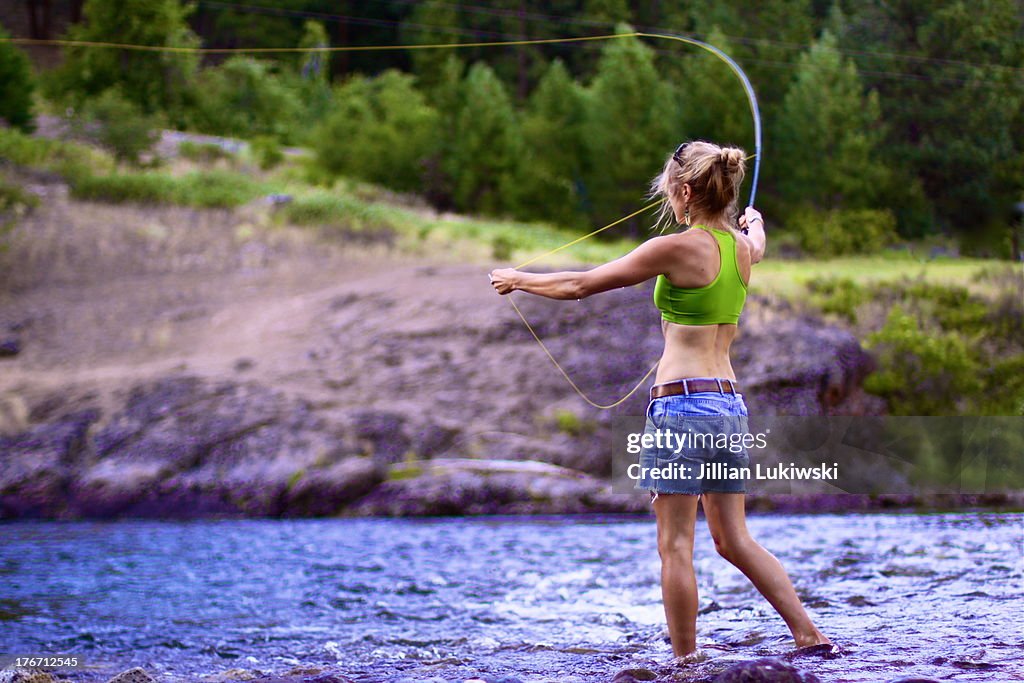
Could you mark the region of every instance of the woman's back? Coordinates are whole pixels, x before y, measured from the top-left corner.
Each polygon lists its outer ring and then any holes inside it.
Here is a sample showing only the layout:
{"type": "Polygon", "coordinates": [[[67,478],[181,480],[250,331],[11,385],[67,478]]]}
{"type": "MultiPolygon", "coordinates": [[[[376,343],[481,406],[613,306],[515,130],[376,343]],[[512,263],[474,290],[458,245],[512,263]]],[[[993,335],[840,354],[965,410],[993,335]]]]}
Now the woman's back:
{"type": "Polygon", "coordinates": [[[724,230],[715,230],[717,237],[710,230],[693,229],[676,236],[674,267],[657,280],[655,302],[662,314],[662,328],[665,339],[664,352],[659,364],[656,382],[661,383],[688,377],[721,377],[736,380],[729,358],[731,344],[737,333],[736,320],[743,305],[750,276],[752,262],[749,243],[724,230]]]}

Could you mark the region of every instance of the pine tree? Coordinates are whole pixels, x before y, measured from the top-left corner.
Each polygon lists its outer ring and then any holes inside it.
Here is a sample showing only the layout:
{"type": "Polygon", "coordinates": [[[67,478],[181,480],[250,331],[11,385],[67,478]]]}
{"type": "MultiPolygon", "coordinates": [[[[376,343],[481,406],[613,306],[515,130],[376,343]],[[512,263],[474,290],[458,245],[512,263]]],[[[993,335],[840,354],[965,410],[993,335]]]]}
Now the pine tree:
{"type": "MultiPolygon", "coordinates": [[[[51,82],[55,94],[77,105],[116,85],[128,100],[135,103],[147,113],[167,113],[174,119],[179,119],[184,108],[190,101],[191,82],[198,66],[198,56],[187,53],[164,53],[81,47],[69,47],[65,53],[65,60],[51,82]]],[[[199,43],[198,37],[188,28],[186,17],[190,9],[176,0],[87,0],[83,7],[84,23],[72,26],[67,38],[80,41],[94,41],[157,46],[196,47],[199,43]]]]}
{"type": "Polygon", "coordinates": [[[826,30],[806,53],[801,55],[793,82],[783,99],[777,140],[773,150],[771,166],[783,199],[791,205],[808,203],[820,208],[869,208],[887,188],[888,172],[878,153],[883,131],[880,124],[880,111],[877,92],[866,93],[855,66],[838,52],[836,38],[826,30]]]}
{"type": "Polygon", "coordinates": [[[462,107],[464,93],[462,83],[466,65],[455,54],[449,53],[442,64],[432,88],[421,88],[438,114],[439,124],[433,152],[424,160],[423,191],[425,196],[434,207],[443,210],[455,209],[454,188],[454,179],[459,169],[453,169],[448,157],[458,138],[457,119],[462,107]]]}
{"type": "MultiPolygon", "coordinates": [[[[34,80],[28,59],[22,51],[10,43],[0,41],[0,120],[6,121],[8,125],[30,132],[34,129],[33,114],[33,102],[34,80]]],[[[0,25],[0,38],[5,38],[9,36],[0,25]]]]}
{"type": "Polygon", "coordinates": [[[445,160],[448,171],[454,181],[453,194],[456,205],[460,210],[494,213],[509,209],[513,205],[517,167],[521,162],[523,144],[519,121],[507,91],[490,67],[478,62],[471,67],[463,84],[461,106],[456,117],[455,128],[457,135],[445,160]]]}
{"type": "MultiPolygon", "coordinates": [[[[650,180],[660,169],[682,135],[675,95],[658,73],[651,50],[635,38],[621,38],[607,43],[602,51],[597,73],[589,89],[585,130],[588,152],[586,191],[592,206],[592,220],[600,224],[634,211],[643,200],[650,180]]],[[[641,219],[633,219],[631,229],[639,235],[641,219]]],[[[618,32],[631,32],[631,27],[620,25],[618,32]]]]}
{"type": "Polygon", "coordinates": [[[788,74],[783,65],[793,60],[796,46],[809,44],[815,35],[810,0],[776,0],[752,3],[747,0],[693,0],[688,4],[696,33],[719,47],[724,38],[729,42],[728,54],[741,64],[754,85],[767,118],[773,118],[784,92],[776,84],[788,74]]]}
{"type": "MultiPolygon", "coordinates": [[[[404,41],[409,44],[457,44],[461,32],[458,13],[454,3],[429,0],[417,4],[408,19],[402,24],[401,35],[404,41]]],[[[418,49],[409,52],[413,67],[413,72],[426,90],[431,90],[443,77],[442,73],[452,51],[445,49],[418,49]]]]}
{"type": "MultiPolygon", "coordinates": [[[[679,88],[682,101],[682,137],[689,139],[705,139],[721,144],[731,144],[747,148],[753,154],[753,121],[746,93],[740,80],[727,64],[713,54],[703,49],[693,48],[693,54],[686,59],[684,70],[684,78],[679,88]]],[[[708,36],[706,42],[731,55],[733,51],[732,45],[716,27],[708,36]]]]}
{"type": "Polygon", "coordinates": [[[1019,167],[1024,145],[1017,122],[1024,103],[1024,81],[1019,74],[1024,65],[1024,18],[1017,0],[983,0],[973,4],[955,0],[904,0],[896,5],[874,1],[847,5],[849,27],[842,46],[857,50],[856,58],[868,85],[878,91],[887,133],[881,156],[900,174],[920,182],[935,211],[904,217],[902,228],[905,233],[920,233],[946,227],[974,234],[986,223],[1010,220],[1012,204],[1020,201],[1024,180],[1019,167]],[[892,72],[904,73],[904,77],[891,77],[892,72]]]}
{"type": "Polygon", "coordinates": [[[584,94],[561,60],[555,60],[550,65],[529,100],[523,123],[524,150],[520,176],[517,182],[517,214],[527,218],[546,220],[565,225],[578,224],[582,218],[578,186],[580,182],[585,151],[583,141],[584,94]]]}
{"type": "Polygon", "coordinates": [[[605,22],[611,26],[624,22],[628,23],[632,21],[630,6],[625,0],[584,0],[583,15],[588,21],[605,22]]]}

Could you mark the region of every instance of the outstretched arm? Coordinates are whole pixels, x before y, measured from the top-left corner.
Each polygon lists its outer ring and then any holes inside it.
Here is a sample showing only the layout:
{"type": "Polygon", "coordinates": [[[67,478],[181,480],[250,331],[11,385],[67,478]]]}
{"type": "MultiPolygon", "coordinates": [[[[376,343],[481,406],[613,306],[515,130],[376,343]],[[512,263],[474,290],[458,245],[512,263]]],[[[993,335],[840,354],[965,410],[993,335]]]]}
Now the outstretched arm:
{"type": "Polygon", "coordinates": [[[672,241],[670,235],[649,239],[625,256],[587,271],[566,271],[544,274],[522,272],[511,268],[501,269],[490,272],[491,284],[498,293],[503,295],[518,290],[554,299],[581,299],[600,292],[637,284],[667,271],[678,242],[672,241]]]}

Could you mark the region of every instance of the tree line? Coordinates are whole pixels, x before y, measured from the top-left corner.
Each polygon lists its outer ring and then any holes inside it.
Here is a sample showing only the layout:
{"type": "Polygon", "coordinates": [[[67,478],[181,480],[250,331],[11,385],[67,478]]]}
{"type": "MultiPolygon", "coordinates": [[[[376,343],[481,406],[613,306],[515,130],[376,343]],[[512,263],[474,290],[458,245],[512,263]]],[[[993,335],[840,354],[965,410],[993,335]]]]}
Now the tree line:
{"type": "MultiPolygon", "coordinates": [[[[286,0],[272,4],[163,0],[87,0],[66,38],[185,47],[271,47],[454,43],[626,33],[637,29],[693,35],[726,51],[747,70],[761,102],[765,140],[759,204],[812,251],[837,253],[875,249],[901,236],[955,235],[967,250],[1007,255],[1015,208],[1024,198],[1024,15],[1016,0],[868,0],[863,2],[698,0],[676,3],[600,0],[497,3],[286,0]]],[[[220,57],[69,47],[59,68],[34,76],[0,78],[4,117],[14,125],[30,125],[16,110],[36,79],[46,100],[79,109],[112,97],[167,125],[218,134],[267,137],[313,148],[324,177],[342,174],[425,195],[438,207],[555,222],[580,228],[609,222],[638,208],[648,182],[680,140],[703,138],[753,149],[751,118],[741,85],[726,66],[710,54],[674,43],[630,38],[567,45],[220,57]]],[[[16,73],[17,48],[2,44],[0,73],[16,73]]]]}

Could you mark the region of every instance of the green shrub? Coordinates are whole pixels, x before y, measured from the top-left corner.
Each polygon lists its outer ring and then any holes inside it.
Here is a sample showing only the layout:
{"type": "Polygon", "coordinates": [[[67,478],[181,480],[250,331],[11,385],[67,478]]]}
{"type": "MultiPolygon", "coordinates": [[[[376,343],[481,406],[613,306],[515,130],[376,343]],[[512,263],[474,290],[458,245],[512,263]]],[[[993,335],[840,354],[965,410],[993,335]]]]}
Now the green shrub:
{"type": "Polygon", "coordinates": [[[16,165],[43,170],[44,165],[54,157],[57,145],[57,141],[40,138],[34,138],[19,131],[0,128],[0,159],[16,165]]]}
{"type": "Polygon", "coordinates": [[[1000,294],[993,305],[987,308],[984,320],[986,332],[990,339],[996,342],[996,348],[1001,351],[1012,345],[1021,348],[1024,344],[1024,336],[1021,332],[1024,328],[1024,296],[1019,289],[1011,289],[1000,294]]]}
{"type": "Polygon", "coordinates": [[[867,301],[872,297],[872,293],[849,278],[829,278],[821,280],[812,280],[807,283],[807,287],[811,295],[812,302],[824,313],[832,313],[840,316],[855,324],[857,320],[857,308],[867,301]]]}
{"type": "Polygon", "coordinates": [[[145,115],[139,106],[125,98],[119,87],[112,87],[83,104],[78,124],[80,128],[84,128],[88,137],[94,138],[97,143],[112,152],[117,160],[138,165],[143,154],[151,150],[160,137],[159,124],[157,117],[145,115]]]}
{"type": "Polygon", "coordinates": [[[222,159],[234,160],[235,155],[220,145],[213,143],[200,143],[187,140],[180,143],[178,147],[178,152],[180,156],[186,159],[202,163],[212,163],[222,159]]]}
{"type": "Polygon", "coordinates": [[[982,267],[975,272],[972,278],[974,282],[992,283],[1000,286],[1015,287],[1019,290],[1024,290],[1024,268],[1019,264],[996,263],[982,267]]]}
{"type": "Polygon", "coordinates": [[[1024,401],[1024,340],[1019,333],[1024,327],[1024,276],[1015,269],[989,268],[978,279],[994,284],[995,295],[980,296],[961,286],[906,278],[897,281],[874,282],[861,286],[847,278],[830,278],[806,283],[811,302],[822,311],[837,313],[858,324],[857,310],[892,309],[883,325],[870,326],[871,320],[860,321],[860,326],[876,327],[865,339],[876,354],[880,369],[865,382],[866,389],[889,398],[890,409],[897,414],[929,414],[953,412],[988,415],[1020,414],[1024,401]]]}
{"type": "Polygon", "coordinates": [[[985,390],[979,401],[979,414],[992,415],[1013,415],[1024,416],[1024,353],[1018,353],[997,359],[982,372],[985,390]]]}
{"type": "Polygon", "coordinates": [[[263,188],[242,174],[214,171],[203,171],[177,177],[162,172],[148,172],[127,174],[115,173],[103,175],[83,175],[72,183],[72,195],[78,199],[119,203],[130,202],[157,204],[171,204],[204,208],[230,208],[246,203],[260,194],[263,188]]]}
{"type": "Polygon", "coordinates": [[[370,230],[389,230],[395,227],[393,221],[379,205],[365,203],[353,198],[322,192],[296,198],[284,207],[282,216],[286,221],[300,225],[312,225],[333,226],[353,231],[370,230]]]}
{"type": "Polygon", "coordinates": [[[344,220],[355,211],[355,202],[343,197],[322,193],[318,194],[295,198],[284,207],[283,215],[289,222],[302,225],[325,224],[344,220]]]}
{"type": "Polygon", "coordinates": [[[302,106],[299,94],[286,77],[275,71],[275,65],[242,56],[234,56],[217,67],[207,68],[201,72],[197,86],[201,94],[190,113],[190,127],[205,133],[248,138],[264,135],[292,142],[296,134],[295,123],[301,118],[302,106]]]}
{"type": "Polygon", "coordinates": [[[944,331],[958,331],[968,335],[980,333],[990,311],[990,304],[980,297],[973,295],[964,286],[929,283],[922,280],[904,280],[894,286],[895,291],[889,295],[914,303],[922,315],[934,319],[944,331]]]}
{"type": "Polygon", "coordinates": [[[880,369],[865,380],[865,389],[886,398],[893,413],[904,415],[941,415],[958,413],[984,387],[978,375],[981,367],[971,348],[959,334],[928,328],[898,305],[891,310],[883,327],[866,338],[866,345],[877,354],[880,369]]]}
{"type": "MultiPolygon", "coordinates": [[[[196,94],[194,76],[200,59],[197,54],[184,52],[174,53],[137,50],[102,49],[90,46],[69,46],[62,50],[63,64],[48,74],[47,82],[49,98],[77,106],[117,85],[125,97],[148,114],[164,113],[180,124],[179,115],[196,94]]],[[[199,47],[199,37],[188,28],[187,17],[194,5],[176,0],[86,0],[82,7],[83,21],[71,25],[66,37],[73,40],[190,48],[199,47]]]]}
{"type": "Polygon", "coordinates": [[[804,207],[794,212],[787,224],[799,236],[801,248],[810,255],[825,257],[878,252],[896,241],[896,220],[889,210],[859,209],[839,209],[824,211],[804,207]]]}
{"type": "Polygon", "coordinates": [[[356,76],[336,91],[334,110],[312,137],[319,165],[330,175],[342,175],[377,183],[400,191],[415,190],[421,186],[425,160],[435,151],[438,123],[438,114],[415,87],[411,76],[390,70],[372,79],[356,76]]]}
{"type": "Polygon", "coordinates": [[[176,183],[174,177],[158,172],[147,172],[143,173],[116,173],[100,175],[84,174],[76,178],[71,186],[72,197],[85,200],[110,202],[115,203],[130,202],[159,204],[166,203],[174,203],[173,199],[176,183]]]}
{"type": "Polygon", "coordinates": [[[15,224],[18,219],[38,206],[40,201],[38,196],[23,189],[20,185],[0,176],[0,236],[15,224]]]}
{"type": "Polygon", "coordinates": [[[174,196],[174,203],[199,208],[229,208],[242,205],[258,197],[265,190],[262,186],[245,175],[223,171],[205,171],[188,174],[177,179],[177,190],[174,196]]]}
{"type": "Polygon", "coordinates": [[[505,262],[509,261],[512,257],[514,246],[510,239],[503,235],[496,235],[491,239],[492,251],[492,258],[496,261],[505,262]]]}
{"type": "Polygon", "coordinates": [[[38,196],[25,190],[22,186],[0,176],[0,212],[15,211],[24,211],[38,206],[40,201],[38,196]]]}
{"type": "MultiPolygon", "coordinates": [[[[6,121],[8,125],[30,133],[34,129],[33,110],[33,93],[35,86],[34,78],[29,61],[25,54],[11,43],[0,42],[0,120],[6,121]]],[[[10,35],[0,25],[0,38],[6,38],[10,35]]]]}
{"type": "Polygon", "coordinates": [[[0,160],[5,160],[15,165],[58,174],[69,178],[79,174],[112,169],[114,164],[109,155],[84,145],[57,140],[33,137],[14,129],[0,129],[0,160]]]}
{"type": "Polygon", "coordinates": [[[280,164],[284,159],[284,154],[280,144],[277,139],[269,136],[259,136],[251,141],[250,146],[252,155],[262,170],[268,170],[280,164]]]}

